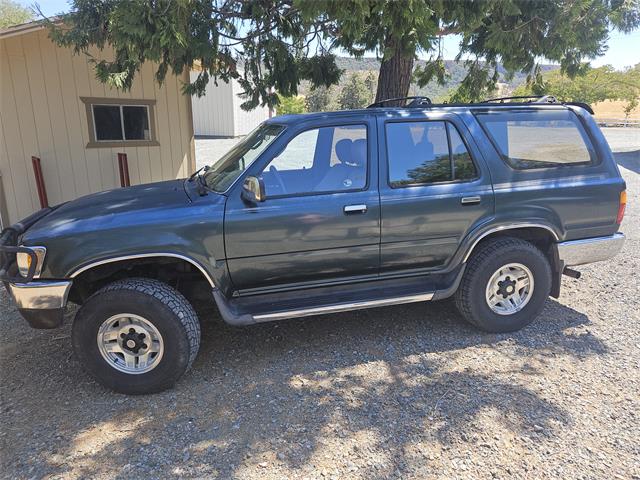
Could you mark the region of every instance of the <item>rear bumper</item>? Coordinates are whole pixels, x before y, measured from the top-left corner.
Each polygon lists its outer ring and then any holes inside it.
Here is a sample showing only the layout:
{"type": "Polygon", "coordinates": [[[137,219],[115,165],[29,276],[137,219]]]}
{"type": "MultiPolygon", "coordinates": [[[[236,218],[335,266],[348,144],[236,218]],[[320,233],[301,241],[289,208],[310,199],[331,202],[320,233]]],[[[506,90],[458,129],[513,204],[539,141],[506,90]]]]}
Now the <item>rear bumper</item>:
{"type": "Polygon", "coordinates": [[[18,309],[21,314],[33,328],[55,328],[62,325],[67,299],[73,281],[34,281],[27,283],[6,283],[7,289],[14,300],[18,309]]]}
{"type": "Polygon", "coordinates": [[[582,265],[610,259],[619,253],[623,246],[625,241],[625,236],[620,232],[610,236],[576,240],[558,243],[557,246],[559,259],[563,262],[564,266],[568,267],[582,265]]]}

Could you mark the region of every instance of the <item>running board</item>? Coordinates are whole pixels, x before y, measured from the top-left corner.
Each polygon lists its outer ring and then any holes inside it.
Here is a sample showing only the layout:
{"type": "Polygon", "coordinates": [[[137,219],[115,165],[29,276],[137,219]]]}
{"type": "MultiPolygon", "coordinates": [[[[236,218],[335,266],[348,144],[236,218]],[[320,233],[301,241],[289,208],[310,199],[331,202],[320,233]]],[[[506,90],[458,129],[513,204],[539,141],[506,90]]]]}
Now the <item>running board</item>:
{"type": "Polygon", "coordinates": [[[338,284],[292,291],[226,297],[218,288],[213,290],[213,295],[223,320],[232,325],[241,326],[285,319],[305,317],[363,309],[437,300],[451,296],[459,285],[464,269],[464,265],[456,270],[444,275],[425,275],[375,280],[351,284],[338,284]]]}
{"type": "Polygon", "coordinates": [[[318,304],[306,307],[286,308],[278,308],[277,304],[272,303],[263,305],[254,312],[240,306],[226,299],[218,289],[213,289],[213,295],[223,320],[230,325],[242,326],[292,318],[297,318],[348,311],[433,300],[434,292],[425,292],[416,294],[347,302],[318,304]]]}
{"type": "Polygon", "coordinates": [[[451,296],[457,289],[464,272],[464,264],[457,269],[442,275],[421,275],[370,280],[358,283],[329,285],[306,289],[227,297],[217,287],[213,291],[213,296],[224,321],[232,325],[249,325],[288,318],[296,318],[386,306],[443,299],[451,296]]]}
{"type": "Polygon", "coordinates": [[[271,313],[252,315],[252,317],[256,323],[278,320],[289,318],[296,318],[333,313],[386,306],[425,301],[430,301],[433,297],[434,293],[425,293],[425,294],[405,296],[392,298],[356,302],[342,303],[302,309],[283,311],[271,313]]]}

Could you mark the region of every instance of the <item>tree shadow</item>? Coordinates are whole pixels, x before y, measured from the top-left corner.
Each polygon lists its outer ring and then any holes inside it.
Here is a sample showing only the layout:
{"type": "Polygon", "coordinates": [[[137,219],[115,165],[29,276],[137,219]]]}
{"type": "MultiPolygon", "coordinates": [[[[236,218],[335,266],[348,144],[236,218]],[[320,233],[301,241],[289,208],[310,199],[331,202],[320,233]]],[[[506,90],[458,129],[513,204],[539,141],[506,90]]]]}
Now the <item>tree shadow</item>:
{"type": "MultiPolygon", "coordinates": [[[[550,299],[541,317],[532,326],[513,334],[484,334],[463,323],[448,301],[381,308],[301,320],[292,320],[240,329],[227,326],[217,319],[204,324],[201,351],[193,368],[172,391],[152,396],[128,397],[105,390],[84,374],[69,350],[69,327],[55,333],[29,330],[13,311],[2,333],[6,343],[0,350],[2,365],[2,470],[12,476],[112,476],[131,477],[180,475],[222,478],[260,476],[261,468],[271,468],[285,478],[295,473],[308,474],[313,465],[321,464],[328,445],[340,445],[342,475],[357,475],[366,478],[396,478],[434,462],[420,453],[421,444],[445,450],[461,442],[494,443],[473,425],[479,418],[490,416],[501,436],[552,435],[573,422],[570,415],[525,382],[509,380],[512,369],[533,379],[550,359],[562,356],[578,359],[605,354],[608,348],[598,337],[577,327],[590,323],[587,316],[550,299]],[[21,340],[40,351],[36,357],[20,346],[21,340]]],[[[11,309],[5,295],[1,309],[11,309]]]]}
{"type": "Polygon", "coordinates": [[[640,150],[634,150],[636,151],[618,152],[614,152],[614,157],[618,165],[623,167],[636,173],[640,173],[640,150]]]}

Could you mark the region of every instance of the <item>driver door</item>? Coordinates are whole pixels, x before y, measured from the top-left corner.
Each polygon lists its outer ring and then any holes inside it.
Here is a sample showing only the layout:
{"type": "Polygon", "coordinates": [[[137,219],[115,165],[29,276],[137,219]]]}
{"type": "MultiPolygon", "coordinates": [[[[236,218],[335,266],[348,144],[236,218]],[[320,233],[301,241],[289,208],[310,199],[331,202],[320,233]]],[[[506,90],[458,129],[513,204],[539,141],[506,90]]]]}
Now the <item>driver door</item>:
{"type": "Polygon", "coordinates": [[[377,173],[377,147],[373,118],[344,119],[338,124],[326,122],[305,127],[289,127],[286,144],[276,156],[260,159],[247,174],[261,177],[265,187],[266,201],[251,205],[241,199],[242,181],[236,184],[227,201],[225,219],[225,241],[228,266],[234,287],[241,291],[278,289],[293,286],[321,284],[349,277],[377,276],[379,268],[380,213],[377,173]]]}

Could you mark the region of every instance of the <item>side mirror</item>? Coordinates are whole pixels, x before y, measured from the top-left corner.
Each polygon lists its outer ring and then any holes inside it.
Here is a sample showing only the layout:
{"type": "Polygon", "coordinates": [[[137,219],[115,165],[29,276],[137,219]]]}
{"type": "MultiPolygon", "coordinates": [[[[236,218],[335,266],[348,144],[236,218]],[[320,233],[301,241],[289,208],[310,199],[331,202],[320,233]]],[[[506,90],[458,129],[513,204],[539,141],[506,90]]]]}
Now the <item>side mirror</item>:
{"type": "Polygon", "coordinates": [[[249,203],[255,204],[261,202],[265,201],[265,189],[263,180],[257,177],[253,176],[248,176],[244,181],[242,190],[241,195],[242,199],[249,203]]]}

